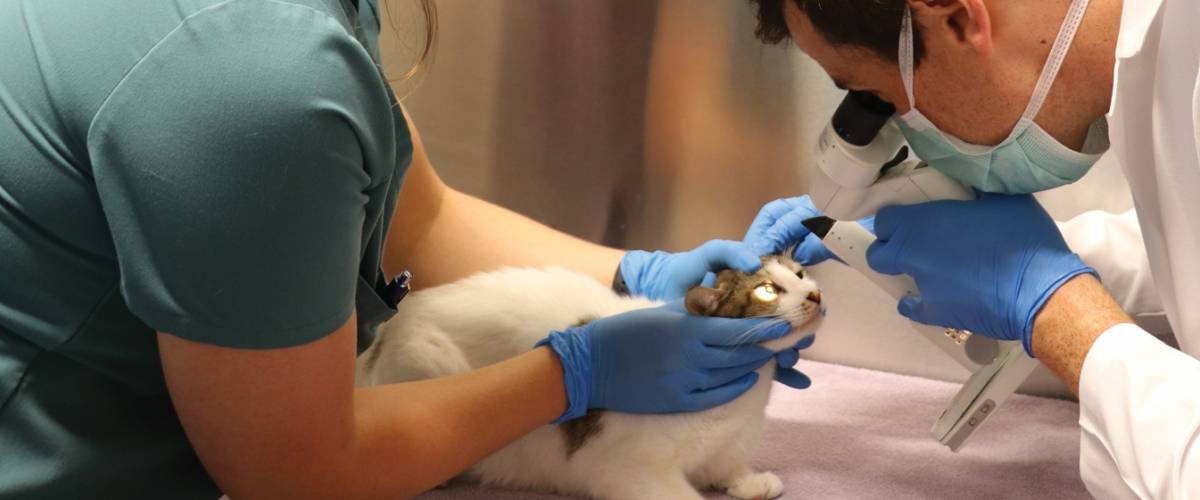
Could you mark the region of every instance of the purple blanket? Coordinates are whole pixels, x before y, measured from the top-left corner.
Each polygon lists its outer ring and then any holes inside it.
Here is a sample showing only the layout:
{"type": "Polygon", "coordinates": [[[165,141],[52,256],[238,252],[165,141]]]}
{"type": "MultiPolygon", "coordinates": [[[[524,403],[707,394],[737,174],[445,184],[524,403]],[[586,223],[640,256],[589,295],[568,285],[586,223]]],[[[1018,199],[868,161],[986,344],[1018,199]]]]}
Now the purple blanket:
{"type": "MultiPolygon", "coordinates": [[[[777,385],[767,411],[769,419],[754,460],[757,468],[778,473],[785,485],[784,498],[825,499],[1025,499],[1042,498],[1062,500],[1091,498],[1078,477],[1078,407],[1074,402],[1016,395],[956,454],[936,443],[928,430],[959,386],[950,383],[803,360],[799,367],[814,378],[814,386],[801,392],[777,385]]],[[[421,495],[419,500],[474,499],[504,500],[560,498],[555,496],[457,486],[421,495]]],[[[731,498],[713,492],[709,498],[731,498]]]]}

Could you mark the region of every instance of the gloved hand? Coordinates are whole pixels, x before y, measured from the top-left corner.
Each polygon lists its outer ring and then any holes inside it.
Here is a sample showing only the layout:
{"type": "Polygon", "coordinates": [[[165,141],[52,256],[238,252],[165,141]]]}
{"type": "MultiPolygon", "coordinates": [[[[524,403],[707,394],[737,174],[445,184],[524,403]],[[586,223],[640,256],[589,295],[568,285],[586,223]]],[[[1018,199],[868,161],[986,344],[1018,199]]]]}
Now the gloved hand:
{"type": "MultiPolygon", "coordinates": [[[[747,244],[759,255],[780,253],[794,244],[793,259],[805,266],[817,264],[835,256],[821,243],[820,239],[801,224],[804,220],[822,215],[815,207],[807,194],[803,196],[776,200],[764,205],[752,223],[743,240],[747,244]]],[[[873,215],[859,220],[868,230],[872,230],[874,219],[873,215]]]]}
{"type": "Polygon", "coordinates": [[[748,390],[757,380],[756,369],[773,359],[774,352],[753,344],[781,337],[790,331],[790,324],[777,320],[713,318],[687,314],[680,301],[660,307],[637,310],[592,321],[583,326],[552,333],[536,345],[550,345],[562,362],[569,409],[555,422],[561,422],[584,415],[589,408],[602,408],[631,413],[665,413],[703,410],[729,402],[748,390]]]}
{"type": "Polygon", "coordinates": [[[1022,340],[1027,353],[1032,357],[1031,337],[1033,320],[1049,297],[1069,279],[1083,273],[1097,273],[1068,248],[1055,223],[1031,195],[1015,196],[984,194],[976,201],[941,201],[916,205],[889,207],[878,212],[875,227],[878,239],[868,250],[868,264],[877,271],[886,274],[908,274],[916,281],[921,295],[904,298],[898,308],[901,314],[918,322],[967,330],[1001,340],[1022,340]]]}
{"type": "Polygon", "coordinates": [[[661,251],[649,252],[636,250],[628,252],[621,260],[619,272],[631,294],[657,300],[669,301],[681,299],[689,288],[701,283],[707,273],[730,268],[749,273],[757,272],[762,265],[759,256],[740,242],[717,240],[712,240],[688,252],[670,253],[661,251]]]}

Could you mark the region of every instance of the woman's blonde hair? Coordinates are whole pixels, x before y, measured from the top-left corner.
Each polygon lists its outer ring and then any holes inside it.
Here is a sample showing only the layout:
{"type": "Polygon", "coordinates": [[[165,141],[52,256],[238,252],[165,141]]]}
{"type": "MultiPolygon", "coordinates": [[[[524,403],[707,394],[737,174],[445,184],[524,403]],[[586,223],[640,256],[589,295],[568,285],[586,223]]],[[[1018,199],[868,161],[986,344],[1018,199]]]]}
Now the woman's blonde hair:
{"type": "MultiPolygon", "coordinates": [[[[432,64],[438,31],[438,18],[435,0],[418,0],[425,27],[421,48],[415,61],[398,81],[397,83],[408,82],[428,68],[432,64]]],[[[394,31],[400,34],[401,30],[397,27],[395,19],[395,10],[390,3],[387,7],[389,24],[394,31]]]]}

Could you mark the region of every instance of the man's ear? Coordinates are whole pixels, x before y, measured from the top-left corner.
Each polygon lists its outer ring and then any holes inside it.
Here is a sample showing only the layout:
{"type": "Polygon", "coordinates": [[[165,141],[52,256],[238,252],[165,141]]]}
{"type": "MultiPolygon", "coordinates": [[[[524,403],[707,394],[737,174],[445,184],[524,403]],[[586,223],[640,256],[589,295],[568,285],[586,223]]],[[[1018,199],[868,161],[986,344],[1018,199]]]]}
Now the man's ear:
{"type": "Polygon", "coordinates": [[[944,36],[952,42],[964,44],[983,57],[990,57],[993,49],[992,29],[988,10],[984,0],[907,0],[912,11],[915,24],[919,25],[923,31],[923,38],[927,41],[935,37],[944,36]]]}

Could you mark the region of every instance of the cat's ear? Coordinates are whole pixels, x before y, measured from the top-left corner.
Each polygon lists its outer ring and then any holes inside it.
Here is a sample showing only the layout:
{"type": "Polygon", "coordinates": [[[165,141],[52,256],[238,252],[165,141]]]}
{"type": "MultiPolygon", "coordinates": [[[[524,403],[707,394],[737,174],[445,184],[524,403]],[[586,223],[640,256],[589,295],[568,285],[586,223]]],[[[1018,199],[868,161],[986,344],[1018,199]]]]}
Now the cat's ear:
{"type": "Polygon", "coordinates": [[[694,286],[686,292],[685,301],[685,307],[689,313],[694,315],[709,316],[713,316],[719,307],[722,292],[717,289],[700,286],[694,286]]]}

